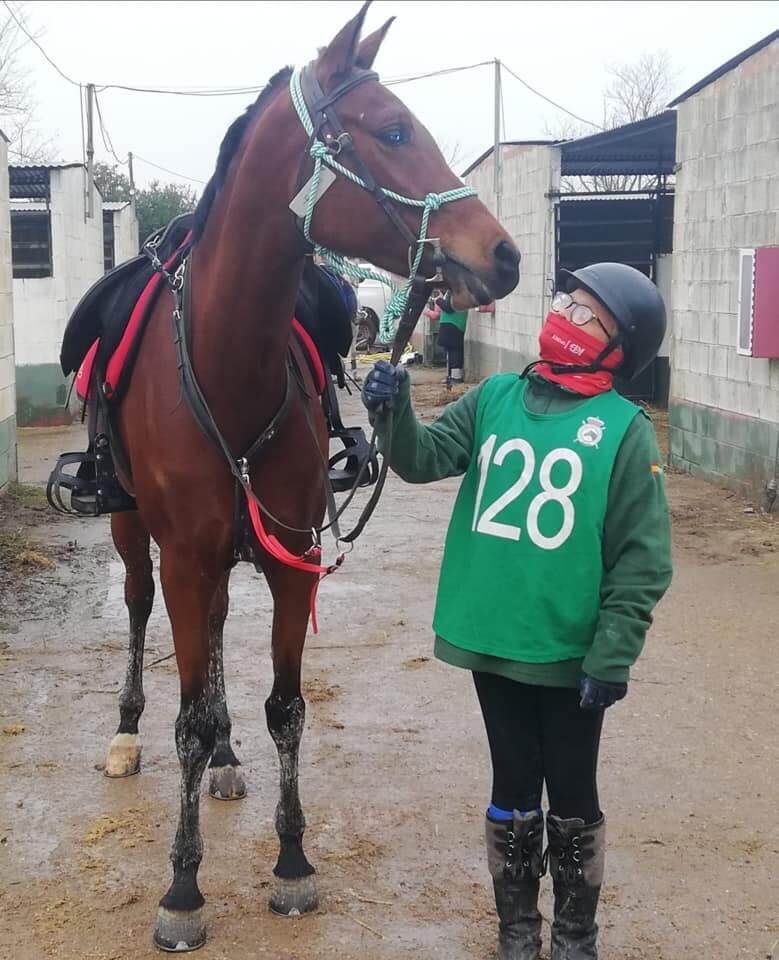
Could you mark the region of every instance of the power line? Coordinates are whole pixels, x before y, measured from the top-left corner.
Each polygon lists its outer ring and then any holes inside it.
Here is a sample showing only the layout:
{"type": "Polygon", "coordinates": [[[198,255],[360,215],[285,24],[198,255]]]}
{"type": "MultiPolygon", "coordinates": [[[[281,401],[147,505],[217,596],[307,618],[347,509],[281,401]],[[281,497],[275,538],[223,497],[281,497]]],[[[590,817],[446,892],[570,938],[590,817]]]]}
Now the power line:
{"type": "Polygon", "coordinates": [[[245,96],[253,94],[257,94],[263,90],[264,86],[218,88],[202,88],[192,89],[143,87],[121,84],[104,84],[99,87],[100,92],[107,90],[118,90],[148,94],[197,97],[245,96]]]}
{"type": "Polygon", "coordinates": [[[390,78],[382,82],[384,86],[388,87],[429,78],[434,77],[447,75],[465,71],[484,66],[491,65],[495,61],[489,60],[466,65],[441,69],[425,73],[395,78],[390,78]]]}
{"type": "Polygon", "coordinates": [[[27,28],[23,22],[16,14],[7,0],[3,0],[3,4],[18,27],[25,35],[38,49],[47,61],[64,80],[75,86],[80,87],[79,82],[74,80],[66,74],[60,68],[51,58],[35,37],[27,28]]]}
{"type": "Polygon", "coordinates": [[[135,159],[139,160],[148,165],[171,175],[197,183],[205,185],[208,182],[201,179],[192,177],[167,168],[153,162],[136,153],[133,154],[135,159]]]}
{"type": "Polygon", "coordinates": [[[504,63],[501,63],[504,69],[530,91],[558,109],[569,115],[575,119],[599,130],[603,130],[603,127],[579,116],[545,95],[531,85],[512,70],[504,63]]]}
{"type": "Polygon", "coordinates": [[[106,149],[114,158],[118,164],[123,165],[127,163],[127,160],[122,160],[117,154],[115,150],[109,134],[103,120],[100,104],[97,92],[95,89],[94,97],[99,126],[103,143],[106,149]]]}

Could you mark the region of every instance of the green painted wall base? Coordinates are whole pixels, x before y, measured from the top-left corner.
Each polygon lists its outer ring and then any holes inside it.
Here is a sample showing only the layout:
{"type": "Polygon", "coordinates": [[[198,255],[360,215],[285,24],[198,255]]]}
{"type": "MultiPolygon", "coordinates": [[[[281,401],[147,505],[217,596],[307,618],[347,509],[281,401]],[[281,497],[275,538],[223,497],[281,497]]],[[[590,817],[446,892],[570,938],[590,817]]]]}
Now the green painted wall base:
{"type": "Polygon", "coordinates": [[[673,398],[669,406],[669,441],[671,466],[723,484],[758,500],[764,495],[766,484],[774,475],[776,468],[775,461],[779,439],[779,423],[728,413],[718,409],[673,398]]]}
{"type": "Polygon", "coordinates": [[[64,377],[58,364],[41,364],[37,365],[16,366],[16,375],[17,419],[20,426],[50,426],[71,423],[74,414],[65,405],[70,382],[64,377]]]}
{"type": "Polygon", "coordinates": [[[16,418],[12,416],[0,422],[0,491],[4,490],[9,483],[17,480],[16,429],[16,418]]]}

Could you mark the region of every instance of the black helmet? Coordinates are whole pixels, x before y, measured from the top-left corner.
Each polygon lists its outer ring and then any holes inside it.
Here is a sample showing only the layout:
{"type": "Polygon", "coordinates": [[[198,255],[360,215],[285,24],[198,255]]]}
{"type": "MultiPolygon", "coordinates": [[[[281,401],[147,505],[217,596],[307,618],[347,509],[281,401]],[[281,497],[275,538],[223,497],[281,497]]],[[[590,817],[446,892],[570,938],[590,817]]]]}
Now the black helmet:
{"type": "Polygon", "coordinates": [[[666,332],[666,310],[656,285],[638,270],[625,264],[607,262],[594,264],[575,271],[561,270],[560,275],[568,293],[579,287],[592,294],[613,314],[622,335],[622,345],[625,358],[618,373],[627,380],[633,379],[650,364],[657,354],[666,332]]]}

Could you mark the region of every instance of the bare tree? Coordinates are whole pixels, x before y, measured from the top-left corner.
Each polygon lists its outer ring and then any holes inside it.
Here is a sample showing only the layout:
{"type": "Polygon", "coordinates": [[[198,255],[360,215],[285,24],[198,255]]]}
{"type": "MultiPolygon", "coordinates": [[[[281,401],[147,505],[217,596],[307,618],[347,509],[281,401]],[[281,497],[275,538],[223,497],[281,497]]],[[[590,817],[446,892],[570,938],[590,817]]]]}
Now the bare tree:
{"type": "MultiPolygon", "coordinates": [[[[29,40],[7,11],[4,16],[0,15],[0,124],[11,141],[9,148],[9,160],[43,163],[51,162],[55,155],[52,141],[41,134],[35,123],[34,115],[37,104],[32,94],[32,85],[28,72],[20,62],[19,53],[29,40]]],[[[23,8],[16,10],[18,18],[22,18],[23,8]]]]}
{"type": "Polygon", "coordinates": [[[451,168],[455,168],[455,166],[462,158],[462,147],[460,141],[456,141],[453,143],[447,142],[439,143],[439,148],[447,164],[451,168]]]}
{"type": "MultiPolygon", "coordinates": [[[[648,118],[662,112],[671,95],[671,91],[676,75],[672,69],[669,54],[663,50],[641,54],[636,62],[616,64],[607,67],[611,79],[603,94],[603,129],[611,129],[648,118]]],[[[569,192],[585,191],[590,192],[616,191],[623,192],[653,188],[657,183],[657,177],[641,175],[600,175],[583,177],[564,178],[562,187],[569,192]]],[[[556,139],[577,139],[597,132],[593,128],[582,125],[569,118],[545,124],[545,132],[556,139]]]]}
{"type": "Polygon", "coordinates": [[[611,128],[645,119],[662,112],[669,99],[675,75],[671,68],[670,56],[664,49],[653,52],[645,52],[633,63],[612,64],[608,69],[612,79],[604,93],[604,112],[607,118],[606,127],[611,128]]]}

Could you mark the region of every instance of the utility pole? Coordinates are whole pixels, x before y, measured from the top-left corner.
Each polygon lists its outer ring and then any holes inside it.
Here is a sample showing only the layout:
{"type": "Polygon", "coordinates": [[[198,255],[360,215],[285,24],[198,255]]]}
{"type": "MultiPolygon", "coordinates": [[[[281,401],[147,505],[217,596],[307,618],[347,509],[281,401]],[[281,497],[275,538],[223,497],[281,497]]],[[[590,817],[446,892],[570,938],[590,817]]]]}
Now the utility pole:
{"type": "Polygon", "coordinates": [[[501,166],[501,61],[496,58],[494,62],[495,73],[494,78],[494,189],[496,201],[496,219],[500,220],[501,216],[502,171],[501,166]]]}
{"type": "Polygon", "coordinates": [[[133,163],[133,153],[128,151],[128,172],[130,188],[130,195],[132,201],[135,197],[135,187],[133,163]]]}
{"type": "Polygon", "coordinates": [[[86,215],[88,219],[94,218],[94,155],[93,116],[94,84],[87,84],[87,141],[86,149],[87,161],[87,210],[86,215]]]}

